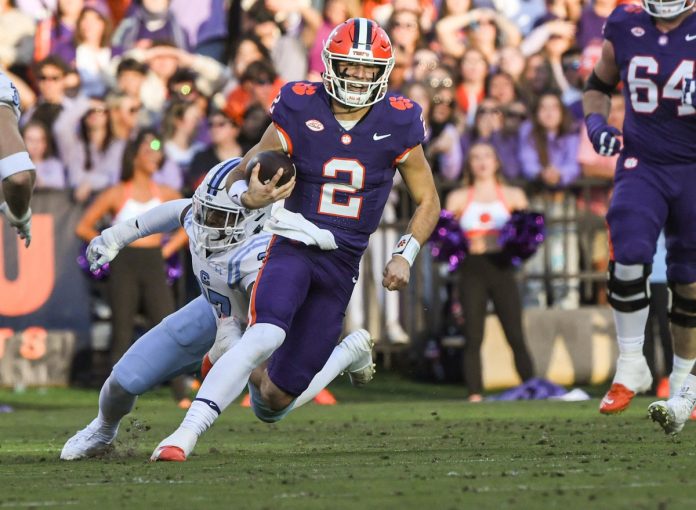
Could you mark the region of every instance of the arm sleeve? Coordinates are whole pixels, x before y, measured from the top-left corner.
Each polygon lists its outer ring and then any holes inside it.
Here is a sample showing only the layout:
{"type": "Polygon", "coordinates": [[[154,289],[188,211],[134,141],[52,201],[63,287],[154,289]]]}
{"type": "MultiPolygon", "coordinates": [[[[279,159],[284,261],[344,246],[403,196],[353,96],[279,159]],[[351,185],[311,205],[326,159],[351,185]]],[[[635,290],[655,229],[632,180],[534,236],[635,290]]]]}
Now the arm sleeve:
{"type": "Polygon", "coordinates": [[[138,230],[141,238],[156,233],[170,232],[182,226],[181,221],[182,212],[191,204],[191,199],[178,199],[170,201],[164,203],[147,211],[136,218],[136,226],[138,230]]]}

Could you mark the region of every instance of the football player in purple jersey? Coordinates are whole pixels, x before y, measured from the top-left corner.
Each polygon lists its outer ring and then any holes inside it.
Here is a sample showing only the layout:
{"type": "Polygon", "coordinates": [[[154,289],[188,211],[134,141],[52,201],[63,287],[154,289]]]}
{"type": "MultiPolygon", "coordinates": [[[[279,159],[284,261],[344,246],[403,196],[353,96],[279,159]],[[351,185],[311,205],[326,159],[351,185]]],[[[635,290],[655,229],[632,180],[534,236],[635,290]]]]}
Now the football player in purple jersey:
{"type": "Polygon", "coordinates": [[[642,352],[649,299],[648,277],[660,230],[666,229],[668,277],[673,296],[670,316],[674,345],[674,367],[670,379],[670,400],[650,405],[649,414],[668,432],[678,432],[689,417],[696,401],[696,375],[690,375],[696,360],[696,181],[696,112],[691,95],[696,61],[696,19],[693,0],[642,0],[642,6],[628,5],[617,7],[605,23],[602,55],[587,83],[583,99],[588,135],[597,153],[609,156],[620,152],[615,177],[615,186],[607,217],[611,250],[608,287],[610,303],[614,310],[619,353],[615,375],[610,389],[601,402],[600,413],[609,414],[623,411],[635,395],[651,388],[651,375],[642,352]],[[623,133],[607,124],[611,93],[619,82],[623,83],[626,111],[623,133]]]}
{"type": "MultiPolygon", "coordinates": [[[[396,245],[384,271],[383,286],[395,292],[409,283],[410,269],[422,244],[428,239],[439,217],[440,205],[430,169],[421,147],[426,133],[420,107],[409,99],[386,92],[389,75],[394,66],[394,53],[387,33],[372,20],[354,17],[335,28],[324,45],[323,58],[326,69],[322,83],[294,82],[285,85],[271,107],[272,123],[259,142],[246,156],[228,182],[228,196],[252,210],[284,198],[284,207],[276,210],[264,229],[275,234],[253,290],[250,307],[250,326],[238,344],[216,361],[180,427],[156,447],[151,460],[185,460],[201,434],[241,392],[248,379],[253,410],[263,421],[277,421],[294,407],[297,398],[326,363],[339,338],[346,308],[358,275],[358,265],[371,233],[377,228],[397,168],[417,206],[406,233],[396,245]],[[248,184],[244,178],[248,160],[261,150],[282,151],[290,155],[297,169],[296,178],[276,189],[281,171],[265,186],[257,179],[258,167],[252,169],[248,184]]],[[[372,363],[364,367],[364,380],[372,378],[372,363]]]]}

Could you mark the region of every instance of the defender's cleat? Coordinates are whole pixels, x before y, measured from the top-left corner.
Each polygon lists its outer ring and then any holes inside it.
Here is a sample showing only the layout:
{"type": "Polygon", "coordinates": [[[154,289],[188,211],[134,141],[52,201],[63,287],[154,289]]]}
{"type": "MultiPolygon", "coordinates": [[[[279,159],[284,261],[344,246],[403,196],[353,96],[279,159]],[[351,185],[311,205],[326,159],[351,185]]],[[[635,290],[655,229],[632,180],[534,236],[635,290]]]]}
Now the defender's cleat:
{"type": "Polygon", "coordinates": [[[693,402],[686,398],[680,396],[676,396],[666,401],[658,401],[651,404],[648,409],[648,413],[652,420],[660,425],[666,434],[678,434],[684,427],[691,415],[693,407],[693,402]]]}
{"type": "Polygon", "coordinates": [[[615,414],[624,411],[629,405],[636,393],[628,389],[622,384],[613,383],[601,402],[599,409],[600,413],[605,414],[615,414]]]}
{"type": "Polygon", "coordinates": [[[66,442],[61,452],[60,457],[61,460],[77,460],[101,455],[112,449],[112,442],[117,435],[118,427],[112,433],[106,432],[100,429],[98,418],[95,418],[88,426],[79,431],[66,442]]]}
{"type": "Polygon", "coordinates": [[[339,346],[348,350],[353,356],[353,361],[347,368],[350,380],[352,385],[358,387],[363,386],[372,380],[376,371],[372,356],[372,351],[374,343],[368,331],[360,328],[343,339],[339,346]]]}
{"type": "Polygon", "coordinates": [[[206,353],[203,358],[201,365],[200,371],[201,375],[201,380],[204,380],[209,372],[212,368],[213,365],[211,361],[208,353],[206,353]]]}
{"type": "Polygon", "coordinates": [[[151,457],[150,462],[162,461],[177,462],[182,462],[186,461],[186,456],[184,452],[181,448],[174,446],[164,446],[159,448],[155,451],[151,457]]]}
{"type": "Polygon", "coordinates": [[[240,401],[240,406],[243,407],[250,408],[251,406],[251,396],[248,392],[243,398],[241,402],[240,401]]]}

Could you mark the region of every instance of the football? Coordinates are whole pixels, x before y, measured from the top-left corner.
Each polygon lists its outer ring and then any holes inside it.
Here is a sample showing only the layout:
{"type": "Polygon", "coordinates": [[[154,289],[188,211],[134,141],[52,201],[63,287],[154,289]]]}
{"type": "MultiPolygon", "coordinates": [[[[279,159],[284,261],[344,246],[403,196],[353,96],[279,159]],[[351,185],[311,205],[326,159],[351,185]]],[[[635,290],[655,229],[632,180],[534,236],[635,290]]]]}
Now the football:
{"type": "Polygon", "coordinates": [[[246,166],[247,182],[251,176],[252,169],[260,162],[260,167],[258,176],[260,181],[264,184],[268,183],[272,179],[279,169],[283,170],[282,176],[275,187],[279,187],[289,182],[296,172],[295,167],[291,159],[284,153],[273,151],[264,151],[254,155],[246,166]]]}

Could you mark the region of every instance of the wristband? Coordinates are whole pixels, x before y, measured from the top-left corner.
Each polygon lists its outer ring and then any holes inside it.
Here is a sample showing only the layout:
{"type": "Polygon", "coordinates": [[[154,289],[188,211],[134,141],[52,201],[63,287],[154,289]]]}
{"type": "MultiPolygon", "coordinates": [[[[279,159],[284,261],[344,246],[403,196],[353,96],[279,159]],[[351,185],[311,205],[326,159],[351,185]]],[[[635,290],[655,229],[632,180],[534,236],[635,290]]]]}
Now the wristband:
{"type": "Polygon", "coordinates": [[[237,205],[241,207],[245,207],[242,202],[241,198],[243,193],[245,193],[248,189],[248,184],[245,179],[240,179],[233,183],[228,191],[228,195],[231,201],[237,205]]]}
{"type": "Polygon", "coordinates": [[[410,234],[406,234],[399,240],[392,252],[392,256],[398,255],[406,259],[410,266],[412,266],[421,247],[417,240],[410,234]]]}
{"type": "Polygon", "coordinates": [[[35,170],[35,166],[31,160],[28,153],[25,150],[0,159],[0,180],[7,178],[12,175],[24,171],[35,170]]]}
{"type": "Polygon", "coordinates": [[[5,213],[11,225],[16,226],[21,226],[27,223],[30,219],[32,215],[32,211],[30,207],[27,210],[23,216],[19,218],[15,216],[9,208],[9,206],[6,206],[5,213]]]}

